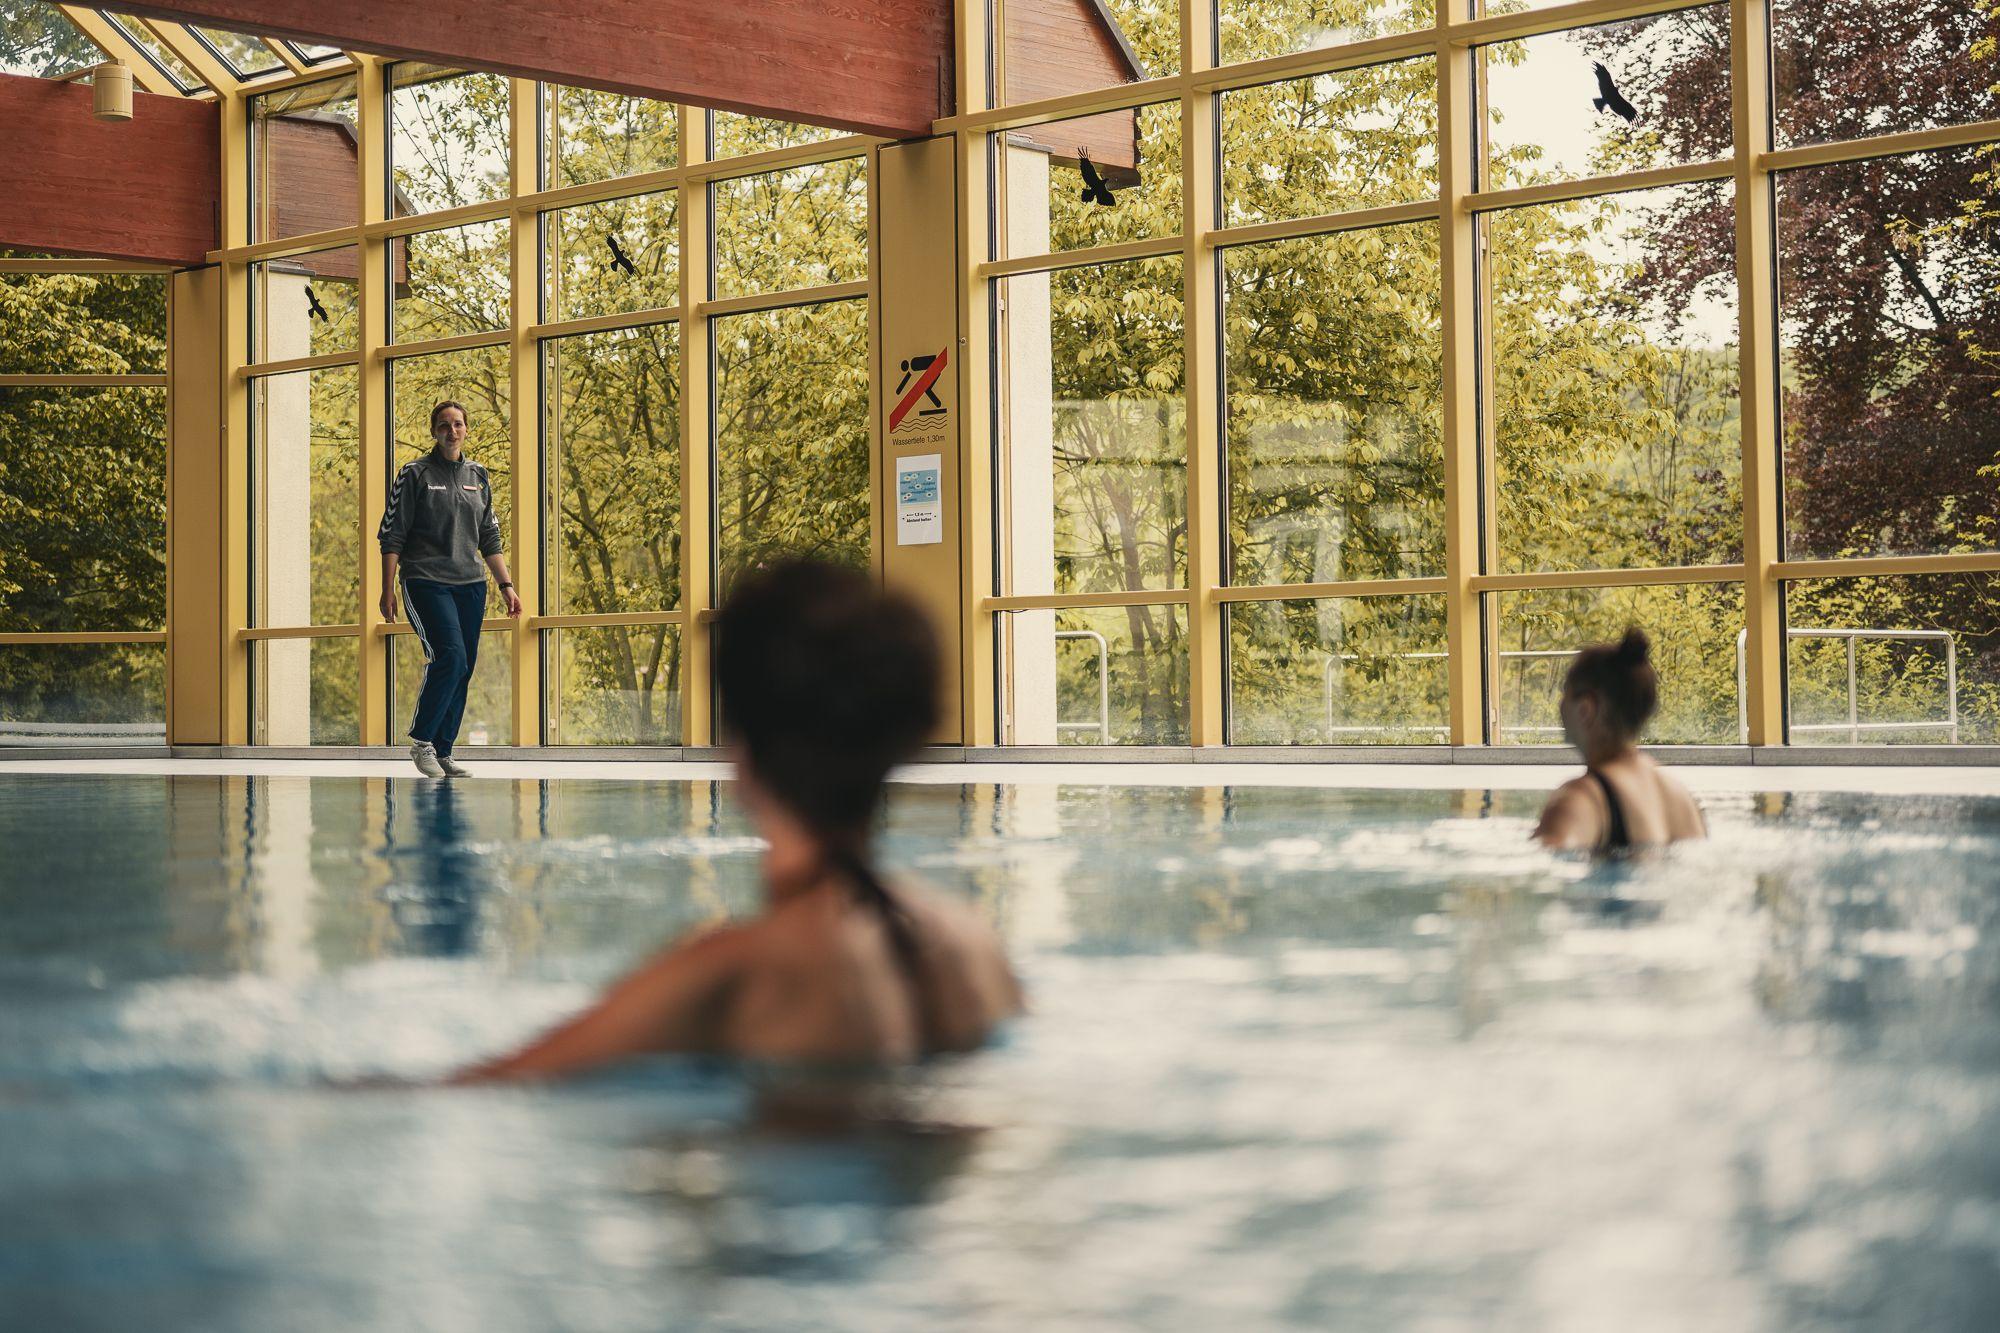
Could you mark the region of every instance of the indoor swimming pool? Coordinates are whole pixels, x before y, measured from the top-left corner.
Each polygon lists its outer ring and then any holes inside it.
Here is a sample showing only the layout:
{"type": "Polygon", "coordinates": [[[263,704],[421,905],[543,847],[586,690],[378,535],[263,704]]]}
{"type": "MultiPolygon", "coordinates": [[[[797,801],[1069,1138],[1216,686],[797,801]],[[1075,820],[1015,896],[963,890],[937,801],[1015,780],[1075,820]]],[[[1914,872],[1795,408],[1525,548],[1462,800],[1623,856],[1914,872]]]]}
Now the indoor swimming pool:
{"type": "Polygon", "coordinates": [[[0,774],[0,1325],[36,1329],[760,1329],[1928,1330],[1990,1328],[2000,1280],[2000,799],[1822,794],[1707,796],[1714,840],[1656,863],[1597,869],[1529,846],[1538,792],[1107,786],[1079,771],[1073,785],[897,785],[881,860],[976,902],[1005,933],[1033,1006],[997,1049],[931,1070],[901,1092],[902,1120],[857,1133],[801,1137],[761,1125],[750,1081],[729,1069],[667,1059],[611,1077],[547,1088],[412,1088],[550,1024],[662,940],[755,903],[758,847],[724,783],[0,774]]]}

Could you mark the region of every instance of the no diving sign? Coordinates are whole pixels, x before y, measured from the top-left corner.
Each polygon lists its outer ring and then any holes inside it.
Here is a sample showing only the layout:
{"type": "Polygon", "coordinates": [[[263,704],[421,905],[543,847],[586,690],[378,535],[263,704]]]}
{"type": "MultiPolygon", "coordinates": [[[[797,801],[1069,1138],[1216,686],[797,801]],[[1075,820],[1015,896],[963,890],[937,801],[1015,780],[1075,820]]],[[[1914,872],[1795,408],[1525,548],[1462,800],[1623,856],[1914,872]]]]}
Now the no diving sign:
{"type": "Polygon", "coordinates": [[[900,361],[901,377],[894,391],[896,400],[889,414],[887,425],[891,440],[898,445],[943,443],[949,424],[949,407],[939,392],[940,387],[949,390],[950,382],[942,379],[949,362],[947,346],[935,353],[906,358],[900,361]]]}

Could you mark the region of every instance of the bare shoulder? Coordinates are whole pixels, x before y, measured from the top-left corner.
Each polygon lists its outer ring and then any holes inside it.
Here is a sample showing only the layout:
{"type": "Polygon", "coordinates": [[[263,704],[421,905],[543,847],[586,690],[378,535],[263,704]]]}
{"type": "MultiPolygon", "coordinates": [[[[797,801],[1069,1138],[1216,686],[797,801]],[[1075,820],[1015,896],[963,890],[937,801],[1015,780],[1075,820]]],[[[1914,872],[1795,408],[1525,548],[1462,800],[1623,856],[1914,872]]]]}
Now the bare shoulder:
{"type": "Polygon", "coordinates": [[[1656,770],[1669,818],[1670,835],[1676,840],[1705,837],[1707,832],[1705,815],[1700,803],[1680,780],[1664,770],[1656,770]]]}
{"type": "Polygon", "coordinates": [[[1533,835],[1536,840],[1553,849],[1561,850],[1594,847],[1600,840],[1598,800],[1587,777],[1579,776],[1562,784],[1549,797],[1533,835]]]}

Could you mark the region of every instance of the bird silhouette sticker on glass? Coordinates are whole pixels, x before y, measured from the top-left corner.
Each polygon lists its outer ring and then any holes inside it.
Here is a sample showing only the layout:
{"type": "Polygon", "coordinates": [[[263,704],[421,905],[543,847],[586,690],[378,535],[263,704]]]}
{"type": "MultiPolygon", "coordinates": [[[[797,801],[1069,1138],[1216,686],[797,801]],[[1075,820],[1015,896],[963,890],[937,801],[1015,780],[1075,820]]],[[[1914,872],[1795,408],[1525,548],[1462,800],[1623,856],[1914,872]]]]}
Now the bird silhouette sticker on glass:
{"type": "Polygon", "coordinates": [[[637,270],[635,265],[622,249],[615,234],[606,234],[605,241],[612,254],[611,265],[617,269],[621,269],[629,275],[637,276],[637,270]]]}
{"type": "Polygon", "coordinates": [[[1616,113],[1629,123],[1636,122],[1638,115],[1636,108],[1620,93],[1607,66],[1601,62],[1593,62],[1599,96],[1593,98],[1592,104],[1598,112],[1609,110],[1616,113]]]}
{"type": "Polygon", "coordinates": [[[1079,167],[1084,183],[1079,197],[1086,203],[1093,202],[1101,206],[1114,206],[1116,201],[1111,189],[1097,171],[1088,155],[1079,149],[1079,167]]]}

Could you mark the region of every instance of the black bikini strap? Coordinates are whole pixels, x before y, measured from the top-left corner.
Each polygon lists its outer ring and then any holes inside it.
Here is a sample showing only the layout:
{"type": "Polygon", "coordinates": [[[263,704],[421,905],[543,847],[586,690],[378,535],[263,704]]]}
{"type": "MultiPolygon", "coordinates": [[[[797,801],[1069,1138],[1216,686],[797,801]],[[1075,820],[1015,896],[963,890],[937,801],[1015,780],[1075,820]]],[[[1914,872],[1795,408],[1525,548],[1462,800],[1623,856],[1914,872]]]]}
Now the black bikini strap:
{"type": "Polygon", "coordinates": [[[928,1054],[932,1048],[928,1008],[924,1001],[919,944],[910,918],[863,857],[846,845],[834,844],[827,852],[833,868],[849,881],[856,901],[874,911],[882,922],[908,991],[923,1053],[928,1054]]]}
{"type": "Polygon", "coordinates": [[[1613,787],[1601,772],[1593,768],[1585,770],[1597,783],[1606,801],[1609,814],[1609,824],[1604,846],[1606,850],[1615,851],[1625,850],[1631,846],[1630,834],[1619,799],[1613,787]]]}

